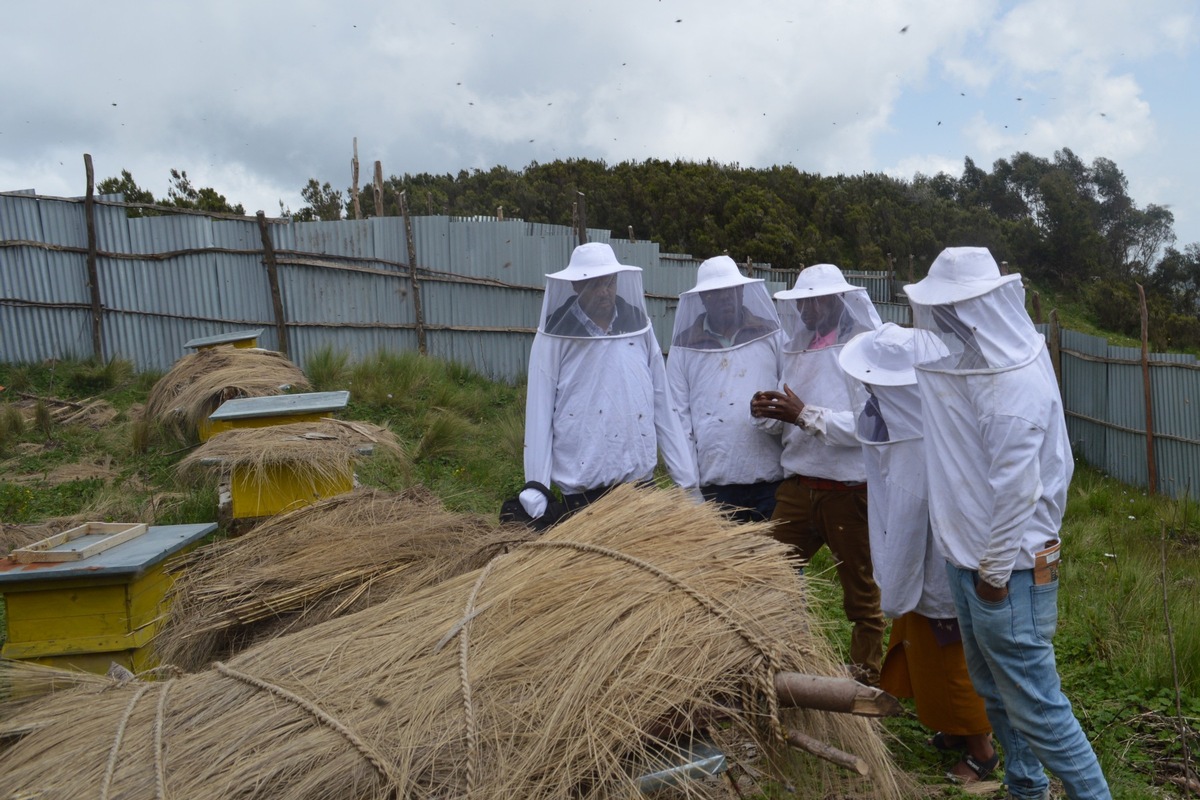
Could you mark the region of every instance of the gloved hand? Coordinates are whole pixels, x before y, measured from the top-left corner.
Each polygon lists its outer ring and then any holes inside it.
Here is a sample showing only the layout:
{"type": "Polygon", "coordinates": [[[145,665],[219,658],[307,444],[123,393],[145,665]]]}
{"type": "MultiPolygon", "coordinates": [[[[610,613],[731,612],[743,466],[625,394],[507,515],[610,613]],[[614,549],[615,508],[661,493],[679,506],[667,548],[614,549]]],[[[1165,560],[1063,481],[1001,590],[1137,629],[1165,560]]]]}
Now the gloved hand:
{"type": "Polygon", "coordinates": [[[701,504],[706,501],[701,491],[698,487],[694,487],[685,490],[692,501],[697,504],[701,504]]]}
{"type": "Polygon", "coordinates": [[[546,495],[537,489],[529,488],[523,490],[519,495],[519,501],[526,512],[530,517],[535,519],[540,517],[545,513],[548,501],[546,495]]]}

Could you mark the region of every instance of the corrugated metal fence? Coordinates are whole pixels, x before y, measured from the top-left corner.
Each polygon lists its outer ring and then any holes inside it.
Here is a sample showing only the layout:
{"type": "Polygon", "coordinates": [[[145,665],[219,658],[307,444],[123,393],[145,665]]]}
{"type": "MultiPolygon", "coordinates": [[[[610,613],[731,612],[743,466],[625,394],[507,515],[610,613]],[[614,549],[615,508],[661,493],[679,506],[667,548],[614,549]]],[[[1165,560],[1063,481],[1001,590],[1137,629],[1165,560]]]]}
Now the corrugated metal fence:
{"type": "MultiPolygon", "coordinates": [[[[279,337],[259,220],[190,214],[130,218],[117,198],[101,198],[95,205],[96,266],[99,278],[103,356],[127,358],[139,369],[169,369],[191,338],[262,327],[261,346],[285,350],[301,366],[323,346],[362,360],[382,350],[417,350],[417,322],[404,221],[401,217],[302,223],[262,220],[275,254],[286,344],[279,337]]],[[[572,228],[504,219],[411,218],[424,333],[430,355],[465,364],[492,378],[511,381],[523,379],[541,301],[545,274],[565,267],[577,238],[572,228]]],[[[83,201],[0,192],[0,362],[26,362],[92,355],[92,310],[88,280],[88,236],[83,201]]],[[[1063,390],[1074,447],[1087,461],[1132,484],[1146,483],[1145,412],[1140,367],[1130,363],[1128,348],[1110,348],[1104,341],[1065,330],[1062,335],[1063,390]]],[[[1200,369],[1190,357],[1155,356],[1152,372],[1159,491],[1179,495],[1200,480],[1200,369]]],[[[589,240],[609,242],[622,262],[642,266],[648,309],[660,344],[669,342],[677,296],[694,284],[699,258],[661,252],[656,244],[611,239],[608,231],[589,230],[589,240]]],[[[885,272],[847,272],[847,279],[868,289],[883,320],[911,324],[910,306],[895,295],[896,277],[885,272]]],[[[787,288],[795,275],[752,263],[749,270],[773,291],[787,288]]]]}
{"type": "MultiPolygon", "coordinates": [[[[1075,454],[1125,483],[1146,488],[1149,482],[1146,397],[1140,349],[1109,345],[1104,339],[1064,329],[1060,335],[1060,377],[1069,433],[1075,454]]],[[[1191,355],[1150,353],[1148,359],[1156,491],[1170,496],[1195,498],[1200,487],[1200,363],[1191,355]]]]}
{"type": "MultiPolygon", "coordinates": [[[[404,221],[401,217],[302,223],[264,220],[275,254],[287,342],[279,340],[258,220],[194,215],[130,217],[114,197],[95,204],[96,245],[101,304],[103,357],[125,357],[139,369],[168,369],[181,354],[188,339],[249,328],[265,328],[261,345],[284,350],[300,365],[326,345],[359,360],[381,350],[417,349],[417,329],[404,221]]],[[[424,329],[429,354],[462,363],[490,377],[513,381],[525,376],[529,349],[541,306],[545,274],[565,267],[577,238],[571,227],[492,219],[464,219],[436,216],[411,218],[424,329]]],[[[17,362],[93,354],[87,260],[87,228],[82,201],[11,193],[0,196],[0,361],[17,362]]],[[[694,285],[699,258],[660,252],[657,244],[612,240],[608,231],[589,230],[589,240],[610,242],[622,262],[642,266],[648,309],[659,342],[668,342],[678,294],[694,285]]],[[[907,305],[884,302],[885,273],[849,273],[847,277],[869,289],[884,318],[907,322],[907,305]]],[[[765,265],[750,265],[775,292],[788,286],[765,265]]]]}

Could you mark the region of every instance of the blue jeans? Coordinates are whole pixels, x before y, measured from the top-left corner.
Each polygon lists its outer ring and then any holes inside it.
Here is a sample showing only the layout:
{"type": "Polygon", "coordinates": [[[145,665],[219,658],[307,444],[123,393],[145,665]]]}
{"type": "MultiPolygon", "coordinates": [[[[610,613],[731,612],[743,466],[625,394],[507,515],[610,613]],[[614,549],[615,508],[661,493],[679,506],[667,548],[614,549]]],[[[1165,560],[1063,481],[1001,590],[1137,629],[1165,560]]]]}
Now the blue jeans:
{"type": "Polygon", "coordinates": [[[700,488],[704,499],[726,507],[737,522],[752,522],[767,521],[771,519],[776,503],[775,495],[780,484],[779,480],[752,484],[705,485],[700,488]]]}
{"type": "Polygon", "coordinates": [[[984,699],[987,715],[1004,750],[1005,779],[1011,796],[1019,798],[1042,798],[1049,784],[1043,767],[1050,769],[1062,782],[1071,800],[1112,797],[1094,752],[1073,713],[1070,702],[1061,690],[1052,641],[1057,625],[1057,581],[1034,586],[1032,569],[1012,572],[1008,597],[997,603],[986,602],[976,595],[977,572],[946,565],[957,608],[968,669],[976,691],[984,699]]]}

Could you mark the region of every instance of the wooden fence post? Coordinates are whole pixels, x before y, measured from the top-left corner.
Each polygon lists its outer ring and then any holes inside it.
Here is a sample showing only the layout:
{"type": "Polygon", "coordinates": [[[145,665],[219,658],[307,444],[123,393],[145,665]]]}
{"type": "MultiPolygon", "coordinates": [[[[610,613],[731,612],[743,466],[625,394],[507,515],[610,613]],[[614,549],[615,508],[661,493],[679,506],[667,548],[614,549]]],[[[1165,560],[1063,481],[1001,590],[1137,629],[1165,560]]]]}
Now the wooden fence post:
{"type": "Polygon", "coordinates": [[[407,255],[413,299],[415,322],[415,327],[418,343],[418,350],[421,355],[427,355],[427,348],[420,291],[420,285],[417,268],[414,236],[405,192],[400,192],[399,196],[400,208],[405,228],[407,255]]]}
{"type": "Polygon", "coordinates": [[[1157,476],[1154,441],[1154,432],[1152,398],[1152,390],[1148,354],[1148,311],[1143,285],[1137,283],[1141,318],[1141,355],[1146,423],[1147,472],[1148,476],[1148,493],[1150,497],[1156,495],[1157,481],[1157,476]]]}
{"type": "Polygon", "coordinates": [[[1049,316],[1049,329],[1047,337],[1049,353],[1061,396],[1063,392],[1062,381],[1061,352],[1061,330],[1057,313],[1057,309],[1052,309],[1049,316]]]}
{"type": "Polygon", "coordinates": [[[577,191],[576,211],[575,215],[577,228],[578,244],[582,245],[588,243],[586,215],[586,203],[584,193],[577,191]]]}
{"type": "Polygon", "coordinates": [[[270,290],[280,351],[284,356],[289,356],[289,350],[286,326],[286,322],[279,284],[277,263],[264,212],[260,210],[256,215],[258,226],[263,247],[264,261],[267,271],[270,290]]]}
{"type": "Polygon", "coordinates": [[[374,179],[373,183],[375,214],[378,218],[384,216],[383,185],[382,167],[381,161],[374,161],[374,179]]]}
{"type": "Polygon", "coordinates": [[[887,302],[894,302],[895,298],[894,293],[895,267],[895,262],[892,253],[888,252],[887,255],[888,270],[887,291],[887,302]]]}
{"type": "Polygon", "coordinates": [[[97,361],[103,362],[102,313],[101,296],[97,263],[97,247],[95,223],[94,171],[91,156],[85,153],[84,158],[86,175],[85,218],[87,241],[87,255],[86,259],[92,318],[92,336],[93,354],[97,361]]]}
{"type": "Polygon", "coordinates": [[[1034,291],[1031,296],[1031,300],[1034,312],[1034,323],[1039,324],[1043,323],[1042,315],[1042,311],[1039,292],[1034,291]]]}
{"type": "Polygon", "coordinates": [[[352,175],[352,205],[354,212],[354,219],[358,220],[362,218],[359,191],[359,165],[357,143],[357,137],[354,137],[353,142],[352,175]]]}

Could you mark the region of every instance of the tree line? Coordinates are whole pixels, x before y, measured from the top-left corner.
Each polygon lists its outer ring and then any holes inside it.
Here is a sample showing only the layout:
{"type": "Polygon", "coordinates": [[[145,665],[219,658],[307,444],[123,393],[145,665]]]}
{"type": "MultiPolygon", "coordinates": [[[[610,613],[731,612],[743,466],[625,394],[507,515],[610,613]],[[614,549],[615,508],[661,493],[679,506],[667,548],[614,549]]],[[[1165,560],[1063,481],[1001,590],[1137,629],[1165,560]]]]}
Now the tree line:
{"type": "MultiPolygon", "coordinates": [[[[849,269],[886,270],[892,265],[904,276],[911,256],[919,277],[944,246],[985,245],[1001,261],[1043,286],[1079,302],[1101,328],[1133,336],[1141,333],[1136,283],[1145,286],[1156,348],[1200,348],[1200,242],[1177,248],[1172,211],[1157,204],[1140,207],[1129,194],[1126,177],[1112,160],[1098,157],[1088,165],[1066,147],[1048,159],[1021,152],[983,169],[967,157],[961,176],[917,174],[911,181],[876,173],[824,176],[785,166],[746,169],[736,164],[648,159],[609,165],[600,160],[568,159],[516,169],[500,166],[437,175],[424,173],[388,177],[382,184],[382,214],[398,216],[403,192],[411,214],[496,215],[542,223],[573,225],[577,200],[584,195],[587,226],[611,230],[612,236],[657,242],[664,250],[704,257],[724,253],[785,269],[826,261],[849,269]]],[[[353,213],[353,188],[339,190],[314,178],[300,192],[306,206],[287,214],[296,220],[338,220],[353,213]]],[[[364,214],[375,214],[375,186],[360,188],[359,205],[364,214]]],[[[196,196],[225,199],[210,189],[192,190],[196,196]]]]}

